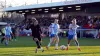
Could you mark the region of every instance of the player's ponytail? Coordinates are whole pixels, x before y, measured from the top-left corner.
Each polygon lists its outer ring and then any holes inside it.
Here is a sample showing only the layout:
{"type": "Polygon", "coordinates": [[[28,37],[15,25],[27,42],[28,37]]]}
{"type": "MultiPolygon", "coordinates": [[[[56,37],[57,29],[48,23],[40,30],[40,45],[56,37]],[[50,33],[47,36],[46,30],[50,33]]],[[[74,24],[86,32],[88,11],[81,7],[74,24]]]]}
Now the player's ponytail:
{"type": "Polygon", "coordinates": [[[76,18],[74,18],[71,22],[76,25],[77,21],[76,23],[76,18]]]}

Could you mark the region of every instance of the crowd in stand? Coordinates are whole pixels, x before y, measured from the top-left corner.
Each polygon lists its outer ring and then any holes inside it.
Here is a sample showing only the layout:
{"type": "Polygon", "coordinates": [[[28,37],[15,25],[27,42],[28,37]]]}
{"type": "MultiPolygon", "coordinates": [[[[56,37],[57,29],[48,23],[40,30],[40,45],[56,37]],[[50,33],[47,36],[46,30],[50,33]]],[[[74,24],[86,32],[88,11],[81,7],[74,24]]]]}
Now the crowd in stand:
{"type": "MultiPolygon", "coordinates": [[[[74,17],[75,18],[77,19],[77,23],[80,27],[82,29],[100,29],[100,17],[94,16],[65,16],[62,20],[62,17],[59,17],[55,19],[59,19],[59,22],[61,29],[68,29],[68,27],[74,17]]],[[[47,34],[48,34],[47,30],[48,32],[48,26],[53,22],[55,18],[45,17],[42,17],[38,18],[37,16],[37,20],[38,20],[40,25],[44,27],[42,29],[46,35],[47,34]]],[[[10,18],[9,20],[4,19],[1,21],[5,21],[3,22],[7,21],[11,22],[10,18]]],[[[24,33],[22,32],[23,30],[22,29],[23,27],[20,28],[21,31],[19,32],[24,33]]]]}
{"type": "MultiPolygon", "coordinates": [[[[87,16],[67,16],[63,19],[57,18],[59,19],[59,23],[61,27],[61,29],[68,29],[68,27],[74,17],[75,18],[77,19],[77,23],[80,27],[80,29],[100,29],[100,17],[93,16],[95,17],[87,16]]],[[[40,20],[38,21],[42,23],[39,23],[43,26],[45,26],[45,28],[43,29],[45,34],[46,33],[48,32],[45,30],[49,30],[48,29],[46,26],[48,26],[53,22],[54,18],[40,18],[37,20],[40,20]]],[[[84,31],[83,33],[83,37],[89,37],[98,38],[99,34],[99,31],[97,34],[95,31],[95,35],[91,33],[87,33],[87,31],[84,31]],[[97,35],[98,35],[98,36],[97,37],[97,35]]],[[[63,36],[64,33],[60,33],[60,36],[63,36]]],[[[80,31],[78,34],[78,37],[80,37],[80,31]]]]}
{"type": "MultiPolygon", "coordinates": [[[[100,22],[100,17],[98,16],[79,16],[81,15],[73,16],[67,16],[67,15],[62,18],[62,16],[57,17],[56,19],[59,19],[59,23],[62,29],[63,27],[64,29],[68,28],[69,24],[70,24],[72,19],[75,18],[77,19],[77,24],[83,29],[100,29],[100,24],[99,26],[100,22]]],[[[37,17],[37,15],[33,15],[33,17],[36,17],[39,22],[39,24],[43,26],[47,26],[47,27],[53,22],[55,18],[50,17],[50,15],[44,14],[45,17],[42,16],[42,14],[38,15],[37,17]]],[[[0,17],[0,21],[4,22],[8,22],[12,23],[16,22],[15,23],[19,21],[21,21],[21,19],[24,20],[21,18],[25,18],[21,16],[19,17],[20,16],[16,17],[10,17],[12,18],[7,17],[9,18],[5,17],[2,19],[0,17]]]]}
{"type": "MultiPolygon", "coordinates": [[[[59,19],[59,23],[61,27],[65,29],[69,27],[68,26],[71,22],[72,19],[75,18],[77,19],[77,24],[83,29],[100,29],[100,24],[99,26],[100,22],[100,17],[96,17],[86,16],[67,16],[63,19],[57,18],[59,19]]],[[[49,26],[52,21],[53,23],[54,18],[38,18],[39,21],[42,26],[49,26]]]]}

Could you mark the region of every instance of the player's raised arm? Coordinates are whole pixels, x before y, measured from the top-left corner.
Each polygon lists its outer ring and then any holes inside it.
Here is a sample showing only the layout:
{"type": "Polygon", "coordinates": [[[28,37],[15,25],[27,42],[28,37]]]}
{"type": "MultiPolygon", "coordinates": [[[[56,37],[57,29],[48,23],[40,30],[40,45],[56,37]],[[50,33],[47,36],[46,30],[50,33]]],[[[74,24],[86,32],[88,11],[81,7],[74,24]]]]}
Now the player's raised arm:
{"type": "Polygon", "coordinates": [[[78,28],[81,26],[77,25],[77,29],[78,28]]]}

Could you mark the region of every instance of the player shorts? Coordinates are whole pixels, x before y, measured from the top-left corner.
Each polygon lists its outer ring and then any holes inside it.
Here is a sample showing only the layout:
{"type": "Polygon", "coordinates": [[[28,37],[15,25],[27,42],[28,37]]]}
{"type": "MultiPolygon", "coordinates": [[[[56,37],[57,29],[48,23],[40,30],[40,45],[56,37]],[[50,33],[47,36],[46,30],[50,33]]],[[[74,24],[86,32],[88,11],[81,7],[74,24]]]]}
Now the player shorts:
{"type": "Polygon", "coordinates": [[[74,38],[76,34],[74,35],[68,35],[68,40],[70,40],[74,38]]]}
{"type": "Polygon", "coordinates": [[[58,39],[58,35],[56,34],[50,34],[49,36],[50,38],[57,37],[58,39]]]}
{"type": "Polygon", "coordinates": [[[10,38],[12,36],[10,35],[5,35],[6,38],[10,38]]]}
{"type": "Polygon", "coordinates": [[[37,38],[40,42],[42,40],[41,37],[34,37],[33,38],[34,41],[34,38],[37,38]]]}
{"type": "Polygon", "coordinates": [[[55,34],[50,34],[49,36],[50,38],[55,37],[55,34]]]}
{"type": "Polygon", "coordinates": [[[39,36],[41,35],[32,35],[33,37],[33,41],[35,37],[36,38],[40,41],[43,39],[39,36]]]}

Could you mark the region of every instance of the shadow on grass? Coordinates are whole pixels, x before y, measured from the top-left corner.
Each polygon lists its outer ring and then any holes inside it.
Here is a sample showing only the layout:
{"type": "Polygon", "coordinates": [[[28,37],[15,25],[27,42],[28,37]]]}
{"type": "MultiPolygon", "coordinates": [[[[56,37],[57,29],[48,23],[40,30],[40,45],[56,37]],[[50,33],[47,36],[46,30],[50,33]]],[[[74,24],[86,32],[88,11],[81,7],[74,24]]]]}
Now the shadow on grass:
{"type": "Polygon", "coordinates": [[[2,54],[2,56],[25,56],[21,54],[15,55],[17,54],[2,54]]]}
{"type": "MultiPolygon", "coordinates": [[[[97,52],[93,53],[71,53],[59,54],[45,54],[41,55],[43,54],[39,55],[35,54],[36,55],[29,54],[28,56],[80,56],[86,55],[93,54],[93,55],[94,56],[94,54],[99,54],[100,54],[100,52],[97,52]]],[[[26,55],[23,53],[17,53],[15,54],[2,54],[2,56],[4,55],[5,56],[5,55],[8,56],[26,56],[28,55],[26,55]]]]}
{"type": "Polygon", "coordinates": [[[73,56],[78,56],[85,55],[94,54],[92,55],[96,54],[100,54],[100,52],[96,52],[94,53],[71,53],[59,54],[52,54],[40,55],[34,55],[37,56],[68,56],[66,55],[73,56]]]}

